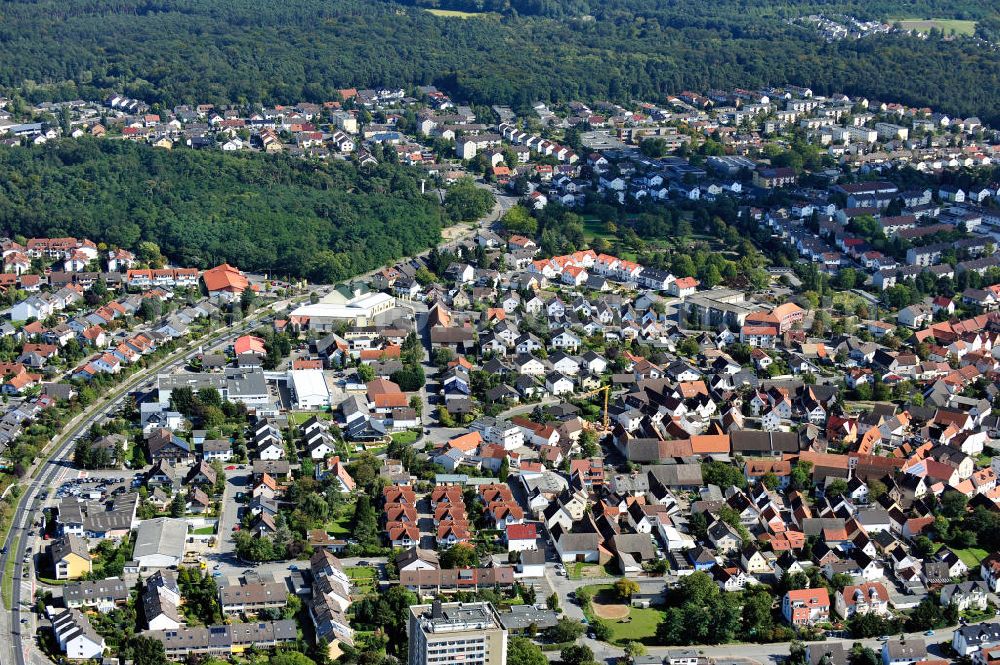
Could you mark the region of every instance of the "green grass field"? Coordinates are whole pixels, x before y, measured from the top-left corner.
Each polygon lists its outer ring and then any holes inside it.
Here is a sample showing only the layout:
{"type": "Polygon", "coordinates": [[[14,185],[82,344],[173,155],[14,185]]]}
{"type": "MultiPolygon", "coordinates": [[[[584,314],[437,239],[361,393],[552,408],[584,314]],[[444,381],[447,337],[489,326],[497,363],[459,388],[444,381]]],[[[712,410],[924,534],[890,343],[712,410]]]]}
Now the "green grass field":
{"type": "Polygon", "coordinates": [[[376,574],[374,569],[370,567],[347,567],[345,571],[350,579],[355,580],[374,579],[376,574]]]}
{"type": "Polygon", "coordinates": [[[597,576],[596,570],[600,568],[599,564],[577,562],[566,565],[567,578],[570,580],[580,580],[585,577],[593,577],[597,576]]]}
{"type": "Polygon", "coordinates": [[[325,411],[299,411],[288,413],[288,421],[290,425],[297,426],[314,416],[321,420],[331,420],[333,416],[332,413],[325,411]]]}
{"type": "Polygon", "coordinates": [[[350,534],[350,526],[352,518],[351,512],[346,510],[344,514],[327,522],[325,526],[327,532],[335,536],[350,534]]]}
{"type": "Polygon", "coordinates": [[[914,30],[921,33],[927,33],[933,28],[939,29],[946,35],[952,34],[970,36],[975,33],[976,25],[976,21],[967,20],[945,19],[900,19],[893,22],[900,24],[904,30],[914,30]]]}
{"type": "Polygon", "coordinates": [[[376,589],[377,583],[376,573],[375,569],[368,567],[349,567],[344,570],[355,586],[359,588],[364,593],[372,592],[376,589]]]}
{"type": "Polygon", "coordinates": [[[417,432],[410,430],[398,432],[392,434],[391,438],[393,442],[401,444],[411,444],[416,442],[418,436],[417,432]]]}
{"type": "MultiPolygon", "coordinates": [[[[622,644],[629,641],[648,643],[655,637],[657,627],[664,617],[666,613],[657,608],[644,608],[630,607],[627,619],[616,620],[612,619],[602,619],[611,630],[611,643],[622,644]]],[[[611,585],[590,585],[582,588],[593,593],[595,600],[611,593],[611,585]]],[[[584,610],[589,622],[600,617],[591,610],[584,610]]],[[[616,600],[608,599],[612,602],[617,602],[616,600]]]]}
{"type": "Polygon", "coordinates": [[[989,553],[985,550],[977,548],[968,548],[966,549],[959,549],[953,550],[966,565],[971,569],[977,569],[982,559],[987,557],[989,553]]]}
{"type": "Polygon", "coordinates": [[[636,641],[647,643],[655,637],[657,627],[664,617],[666,613],[656,608],[630,608],[629,619],[628,623],[609,622],[612,632],[612,641],[620,644],[629,641],[636,641]]]}
{"type": "Polygon", "coordinates": [[[614,234],[610,233],[607,228],[606,223],[595,217],[585,217],[583,224],[585,237],[589,240],[595,237],[599,237],[604,238],[610,241],[614,239],[614,234]]]}
{"type": "Polygon", "coordinates": [[[208,526],[194,529],[191,533],[195,535],[211,535],[215,533],[215,526],[208,526]]]}
{"type": "Polygon", "coordinates": [[[434,9],[428,9],[425,10],[436,16],[450,18],[470,19],[471,18],[484,18],[496,16],[496,14],[488,12],[469,12],[456,10],[434,9]]]}

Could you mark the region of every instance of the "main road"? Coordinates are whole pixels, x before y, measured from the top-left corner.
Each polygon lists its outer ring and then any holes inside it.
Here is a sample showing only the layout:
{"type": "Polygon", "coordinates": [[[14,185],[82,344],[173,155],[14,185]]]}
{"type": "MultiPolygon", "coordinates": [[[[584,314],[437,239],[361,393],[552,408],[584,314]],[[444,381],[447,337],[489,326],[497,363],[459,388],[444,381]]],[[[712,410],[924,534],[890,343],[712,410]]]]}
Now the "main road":
{"type": "Polygon", "coordinates": [[[39,500],[40,494],[50,487],[58,474],[70,465],[69,460],[77,439],[90,430],[91,426],[119,408],[128,394],[155,374],[172,372],[190,359],[193,352],[199,347],[209,350],[222,346],[260,324],[262,319],[290,302],[286,300],[276,302],[257,312],[249,319],[235,323],[212,334],[208,339],[192,340],[157,364],[137,373],[124,384],[114,390],[112,399],[94,406],[91,410],[78,416],[47,459],[42,462],[35,478],[22,485],[23,493],[16,507],[14,521],[4,543],[4,552],[0,560],[0,583],[5,579],[7,568],[12,556],[14,566],[11,596],[12,603],[11,612],[0,612],[0,634],[10,632],[12,639],[3,641],[0,662],[24,665],[29,661],[29,641],[22,639],[25,631],[32,635],[36,632],[35,615],[30,610],[33,591],[26,580],[32,580],[32,566],[25,559],[28,547],[35,541],[32,536],[36,512],[44,502],[39,500]]]}

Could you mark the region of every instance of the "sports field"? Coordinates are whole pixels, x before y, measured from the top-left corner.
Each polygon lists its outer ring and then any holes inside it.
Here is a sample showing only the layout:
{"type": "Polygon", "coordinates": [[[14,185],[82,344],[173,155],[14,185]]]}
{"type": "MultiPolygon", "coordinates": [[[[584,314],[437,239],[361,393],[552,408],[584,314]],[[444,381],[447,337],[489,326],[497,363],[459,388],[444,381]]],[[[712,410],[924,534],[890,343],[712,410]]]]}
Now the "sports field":
{"type": "Polygon", "coordinates": [[[946,35],[952,34],[970,36],[974,34],[976,26],[976,21],[967,20],[945,19],[899,19],[894,22],[901,24],[903,29],[910,30],[915,30],[922,33],[929,32],[932,28],[936,28],[940,30],[946,35]]]}

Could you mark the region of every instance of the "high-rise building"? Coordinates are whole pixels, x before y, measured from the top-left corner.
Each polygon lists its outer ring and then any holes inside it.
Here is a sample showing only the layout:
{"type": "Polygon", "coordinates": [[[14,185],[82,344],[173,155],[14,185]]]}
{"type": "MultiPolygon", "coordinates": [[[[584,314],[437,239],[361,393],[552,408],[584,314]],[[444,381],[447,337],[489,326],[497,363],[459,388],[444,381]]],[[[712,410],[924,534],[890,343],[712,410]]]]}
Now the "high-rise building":
{"type": "Polygon", "coordinates": [[[443,603],[436,601],[429,605],[411,606],[408,630],[409,636],[408,665],[506,665],[507,633],[495,608],[489,602],[463,603],[443,603]]]}

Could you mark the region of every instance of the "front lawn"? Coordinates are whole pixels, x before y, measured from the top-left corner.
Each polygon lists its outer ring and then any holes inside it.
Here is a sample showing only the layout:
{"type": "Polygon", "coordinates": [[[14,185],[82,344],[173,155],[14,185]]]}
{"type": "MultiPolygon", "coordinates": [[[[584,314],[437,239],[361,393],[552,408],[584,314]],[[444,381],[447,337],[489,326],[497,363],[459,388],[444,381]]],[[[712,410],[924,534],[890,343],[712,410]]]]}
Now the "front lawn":
{"type": "Polygon", "coordinates": [[[412,444],[416,442],[419,435],[418,432],[411,430],[407,430],[394,433],[391,436],[392,442],[400,444],[412,444]]]}
{"type": "Polygon", "coordinates": [[[566,565],[567,577],[570,580],[580,580],[588,578],[596,578],[617,575],[613,572],[610,572],[607,568],[598,564],[591,563],[575,562],[566,565]]]}

